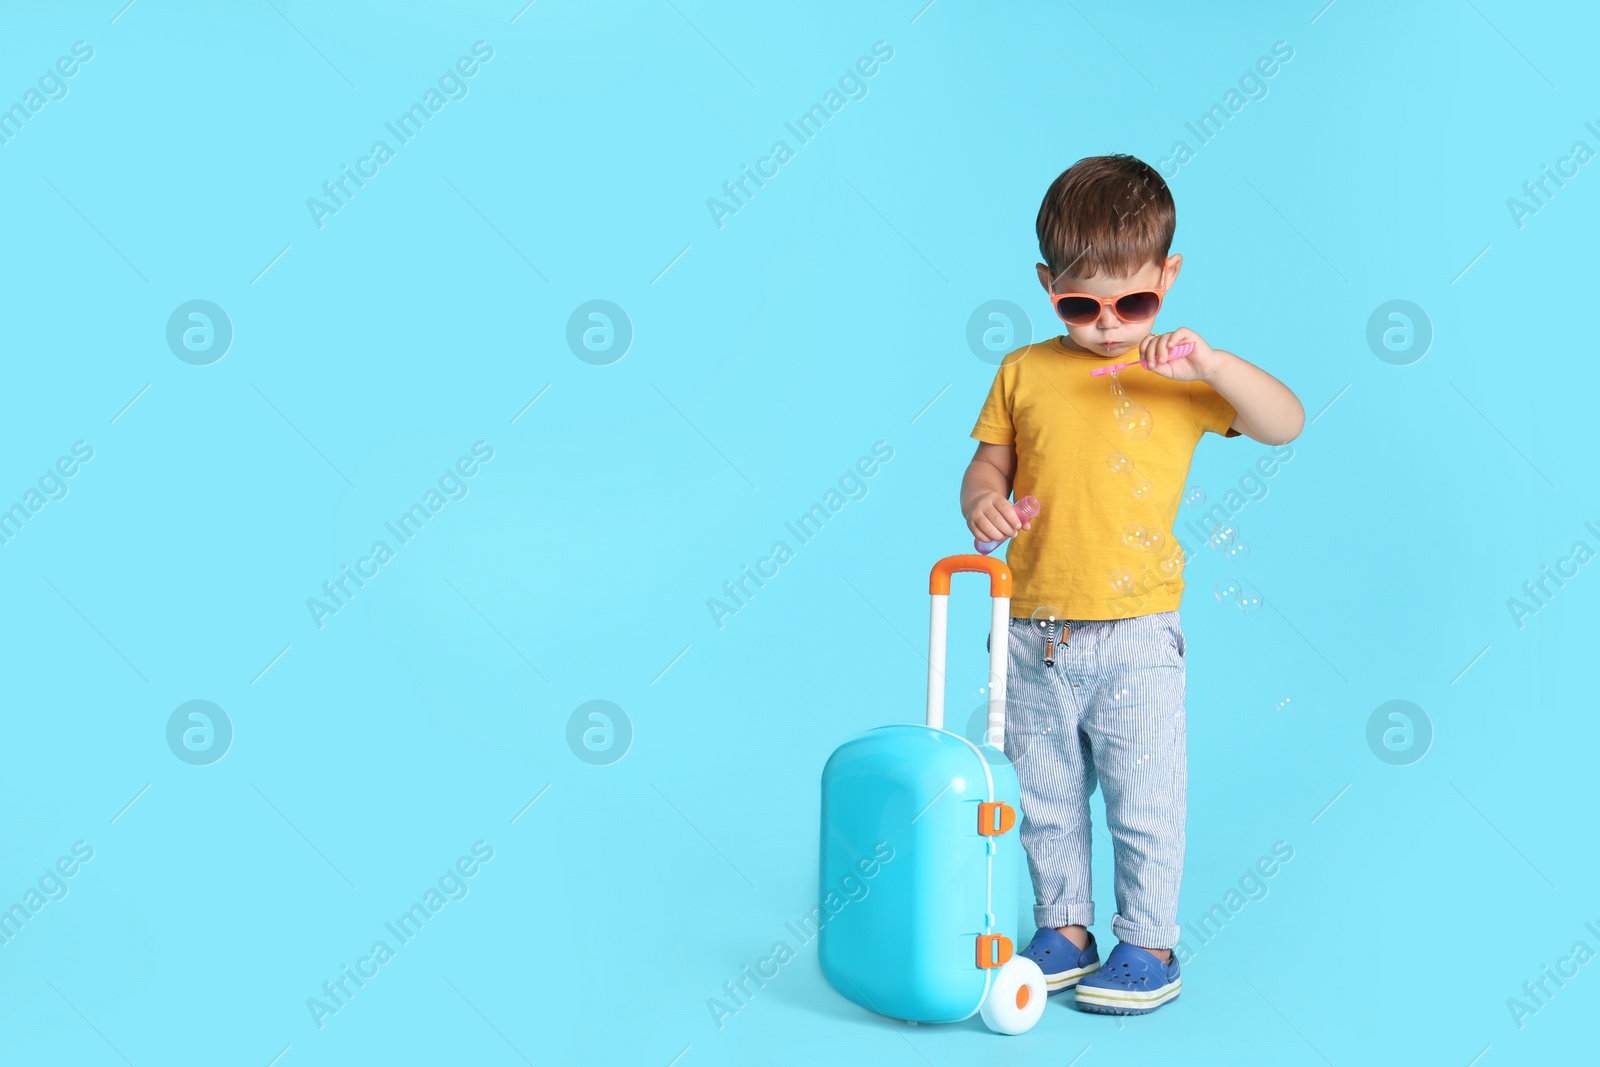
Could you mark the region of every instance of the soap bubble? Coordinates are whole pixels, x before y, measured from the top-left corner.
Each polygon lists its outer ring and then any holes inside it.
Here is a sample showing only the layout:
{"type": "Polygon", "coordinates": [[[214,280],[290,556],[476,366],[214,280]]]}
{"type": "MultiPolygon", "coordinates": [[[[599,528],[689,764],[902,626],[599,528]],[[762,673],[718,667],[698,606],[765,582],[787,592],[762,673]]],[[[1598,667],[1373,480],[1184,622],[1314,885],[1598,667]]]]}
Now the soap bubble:
{"type": "Polygon", "coordinates": [[[1252,614],[1260,610],[1264,602],[1262,595],[1252,586],[1247,583],[1243,583],[1237,601],[1238,608],[1246,614],[1252,614]]]}
{"type": "Polygon", "coordinates": [[[1187,504],[1194,507],[1198,507],[1206,502],[1206,494],[1204,489],[1199,486],[1190,486],[1186,492],[1184,499],[1187,504]]]}
{"type": "Polygon", "coordinates": [[[1176,577],[1181,573],[1186,561],[1182,546],[1178,545],[1170,553],[1160,559],[1158,563],[1158,569],[1163,576],[1169,578],[1176,577]]]}
{"type": "Polygon", "coordinates": [[[1113,571],[1110,579],[1113,590],[1119,595],[1124,596],[1130,595],[1136,590],[1136,579],[1134,574],[1125,568],[1113,571]]]}
{"type": "Polygon", "coordinates": [[[1118,473],[1129,472],[1132,468],[1132,462],[1126,455],[1119,452],[1114,452],[1107,457],[1107,464],[1113,472],[1118,473]]]}
{"type": "Polygon", "coordinates": [[[1031,614],[1031,619],[1041,631],[1046,630],[1049,624],[1053,622],[1058,624],[1058,630],[1063,618],[1061,609],[1053,605],[1045,604],[1035,608],[1031,614]]]}
{"type": "Polygon", "coordinates": [[[1158,530],[1151,529],[1141,524],[1132,524],[1125,527],[1122,532],[1122,540],[1127,546],[1137,548],[1142,551],[1158,554],[1164,550],[1167,538],[1158,530]]]}
{"type": "MultiPolygon", "coordinates": [[[[1007,762],[1015,766],[1022,764],[1027,754],[1030,739],[1038,733],[1033,727],[1033,717],[1024,701],[1014,701],[1005,708],[1005,752],[997,752],[992,749],[985,755],[994,763],[1007,762]]],[[[986,700],[982,700],[973,709],[969,716],[964,736],[975,745],[985,745],[988,735],[988,708],[986,700]]]]}
{"type": "Polygon", "coordinates": [[[1133,496],[1138,499],[1148,499],[1153,492],[1153,487],[1150,482],[1142,478],[1136,478],[1132,487],[1133,496]]]}
{"type": "Polygon", "coordinates": [[[1112,409],[1113,416],[1119,420],[1121,420],[1128,416],[1136,405],[1124,396],[1120,398],[1113,404],[1112,409]]]}
{"type": "Polygon", "coordinates": [[[1143,440],[1149,437],[1153,423],[1149,410],[1142,405],[1133,404],[1127,413],[1119,417],[1118,425],[1122,432],[1132,440],[1143,440]]]}
{"type": "Polygon", "coordinates": [[[1225,554],[1228,558],[1235,559],[1241,559],[1245,557],[1249,554],[1249,547],[1247,543],[1242,540],[1235,540],[1225,549],[1225,554]]]}
{"type": "Polygon", "coordinates": [[[1234,541],[1238,536],[1239,532],[1236,526],[1224,523],[1213,528],[1211,536],[1208,542],[1213,548],[1224,548],[1234,541]]]}
{"type": "Polygon", "coordinates": [[[1230,579],[1223,579],[1217,583],[1213,592],[1218,602],[1227,603],[1237,602],[1242,591],[1238,583],[1230,579]]]}

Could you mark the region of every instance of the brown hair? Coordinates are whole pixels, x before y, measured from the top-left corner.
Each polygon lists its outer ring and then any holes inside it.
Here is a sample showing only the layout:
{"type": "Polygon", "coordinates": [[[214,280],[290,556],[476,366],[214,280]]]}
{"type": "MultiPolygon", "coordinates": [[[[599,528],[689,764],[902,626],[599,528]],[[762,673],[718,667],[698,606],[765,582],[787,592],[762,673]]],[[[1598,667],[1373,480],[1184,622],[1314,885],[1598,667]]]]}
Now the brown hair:
{"type": "Polygon", "coordinates": [[[1170,190],[1156,170],[1129,154],[1082,158],[1056,178],[1047,191],[1035,223],[1041,253],[1055,280],[1067,274],[1088,279],[1103,272],[1117,276],[1132,275],[1149,264],[1163,264],[1170,249],[1176,225],[1175,205],[1170,190]]]}

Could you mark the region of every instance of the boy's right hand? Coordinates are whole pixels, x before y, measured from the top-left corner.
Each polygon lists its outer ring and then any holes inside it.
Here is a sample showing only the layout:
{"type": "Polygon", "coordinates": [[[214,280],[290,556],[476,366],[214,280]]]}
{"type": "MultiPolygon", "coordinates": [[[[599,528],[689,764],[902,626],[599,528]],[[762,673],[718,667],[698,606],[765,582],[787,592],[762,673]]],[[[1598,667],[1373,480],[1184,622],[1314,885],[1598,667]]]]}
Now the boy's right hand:
{"type": "Polygon", "coordinates": [[[966,516],[970,532],[983,541],[1002,541],[1012,537],[1021,530],[1029,529],[1031,523],[1020,523],[1013,505],[1004,495],[993,492],[985,492],[974,499],[966,516]]]}

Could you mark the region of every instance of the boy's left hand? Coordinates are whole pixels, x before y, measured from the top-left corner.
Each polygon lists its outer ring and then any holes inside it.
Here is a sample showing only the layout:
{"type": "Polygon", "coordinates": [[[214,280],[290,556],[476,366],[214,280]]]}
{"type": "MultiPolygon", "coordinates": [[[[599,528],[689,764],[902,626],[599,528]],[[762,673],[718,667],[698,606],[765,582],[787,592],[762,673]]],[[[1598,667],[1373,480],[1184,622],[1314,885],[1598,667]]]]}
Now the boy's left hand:
{"type": "Polygon", "coordinates": [[[1206,380],[1214,373],[1223,360],[1223,354],[1213,349],[1195,332],[1186,327],[1162,334],[1151,334],[1140,343],[1140,361],[1144,368],[1164,377],[1179,381],[1206,380]],[[1186,356],[1169,361],[1167,354],[1172,348],[1191,341],[1195,348],[1186,356]]]}

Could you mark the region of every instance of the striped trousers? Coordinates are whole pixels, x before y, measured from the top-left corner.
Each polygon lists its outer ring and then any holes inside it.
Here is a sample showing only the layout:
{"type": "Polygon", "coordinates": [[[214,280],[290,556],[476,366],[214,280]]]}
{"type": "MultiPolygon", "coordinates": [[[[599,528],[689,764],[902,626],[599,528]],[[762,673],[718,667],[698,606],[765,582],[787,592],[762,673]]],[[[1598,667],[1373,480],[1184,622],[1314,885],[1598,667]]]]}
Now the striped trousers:
{"type": "Polygon", "coordinates": [[[1057,622],[1053,667],[1045,666],[1046,628],[1032,619],[1010,619],[1005,749],[1019,776],[1023,814],[1021,834],[1035,894],[1034,919],[1039,927],[1093,924],[1090,797],[1098,783],[1103,793],[1113,853],[1116,909],[1111,928],[1118,940],[1146,948],[1173,948],[1180,937],[1177,910],[1185,847],[1186,784],[1185,643],[1176,610],[1125,619],[1057,622]]]}

